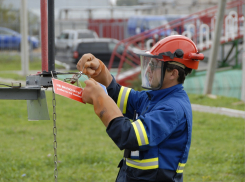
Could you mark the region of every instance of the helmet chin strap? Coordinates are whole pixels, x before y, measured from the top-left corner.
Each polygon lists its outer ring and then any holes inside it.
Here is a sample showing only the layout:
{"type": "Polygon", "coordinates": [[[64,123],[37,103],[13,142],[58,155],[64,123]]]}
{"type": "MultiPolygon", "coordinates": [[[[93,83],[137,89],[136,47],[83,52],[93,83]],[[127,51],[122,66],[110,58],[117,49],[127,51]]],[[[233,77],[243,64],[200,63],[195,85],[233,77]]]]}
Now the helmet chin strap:
{"type": "Polygon", "coordinates": [[[162,65],[163,63],[163,68],[161,78],[161,84],[159,88],[156,90],[160,90],[162,88],[165,75],[166,70],[167,68],[168,62],[163,62],[162,65]]]}

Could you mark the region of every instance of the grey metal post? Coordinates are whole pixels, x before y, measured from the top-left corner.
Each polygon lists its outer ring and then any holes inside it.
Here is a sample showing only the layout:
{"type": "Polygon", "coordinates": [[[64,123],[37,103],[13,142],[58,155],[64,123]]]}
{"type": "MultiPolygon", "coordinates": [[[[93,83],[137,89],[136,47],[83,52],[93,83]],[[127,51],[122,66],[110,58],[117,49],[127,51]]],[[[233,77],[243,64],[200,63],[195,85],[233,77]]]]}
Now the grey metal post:
{"type": "Polygon", "coordinates": [[[212,90],[212,87],[214,79],[215,69],[216,71],[217,56],[219,48],[221,32],[223,25],[223,19],[225,11],[226,1],[227,0],[219,0],[218,7],[217,17],[216,19],[214,36],[212,44],[210,58],[208,62],[208,66],[206,78],[204,90],[204,94],[211,94],[212,90]]]}
{"type": "MultiPolygon", "coordinates": [[[[30,59],[30,62],[33,61],[33,47],[31,42],[29,45],[30,54],[29,52],[30,59]]],[[[33,36],[33,26],[30,26],[30,36],[33,36]]]]}
{"type": "MultiPolygon", "coordinates": [[[[245,28],[244,28],[243,29],[243,52],[242,56],[243,54],[242,61],[242,83],[241,96],[241,100],[245,102],[245,28]]],[[[243,14],[245,13],[245,9],[243,5],[243,14]]],[[[243,26],[243,27],[245,27],[245,21],[244,19],[243,26]]]]}
{"type": "Polygon", "coordinates": [[[21,42],[21,62],[22,72],[23,76],[24,76],[28,75],[29,67],[29,58],[28,41],[28,26],[27,9],[26,0],[22,0],[21,3],[20,19],[21,25],[21,37],[22,35],[21,42]]]}

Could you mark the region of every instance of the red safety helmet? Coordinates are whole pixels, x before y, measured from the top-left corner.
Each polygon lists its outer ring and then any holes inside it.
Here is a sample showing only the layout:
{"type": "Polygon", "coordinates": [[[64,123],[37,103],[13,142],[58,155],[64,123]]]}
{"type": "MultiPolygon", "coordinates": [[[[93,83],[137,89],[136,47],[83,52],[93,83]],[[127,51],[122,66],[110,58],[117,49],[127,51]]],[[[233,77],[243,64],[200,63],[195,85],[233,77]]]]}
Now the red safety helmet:
{"type": "Polygon", "coordinates": [[[157,90],[162,87],[163,78],[165,73],[166,66],[164,66],[164,62],[168,62],[168,64],[174,64],[183,68],[187,67],[193,69],[197,69],[199,64],[199,60],[204,60],[204,55],[198,52],[198,50],[194,42],[190,39],[184,36],[180,35],[172,35],[163,39],[158,42],[148,51],[140,51],[134,52],[140,56],[141,64],[142,87],[148,89],[157,90]],[[160,78],[156,80],[155,76],[151,73],[160,74],[156,72],[161,69],[161,79],[160,78]]]}
{"type": "Polygon", "coordinates": [[[171,57],[171,54],[167,55],[163,54],[164,61],[173,61],[178,62],[185,65],[187,67],[193,69],[197,69],[199,64],[199,60],[203,60],[204,59],[204,55],[198,52],[198,50],[194,42],[190,39],[184,36],[180,35],[173,35],[165,38],[156,43],[149,51],[150,54],[154,55],[158,55],[162,53],[164,53],[171,52],[173,57],[171,57]]]}

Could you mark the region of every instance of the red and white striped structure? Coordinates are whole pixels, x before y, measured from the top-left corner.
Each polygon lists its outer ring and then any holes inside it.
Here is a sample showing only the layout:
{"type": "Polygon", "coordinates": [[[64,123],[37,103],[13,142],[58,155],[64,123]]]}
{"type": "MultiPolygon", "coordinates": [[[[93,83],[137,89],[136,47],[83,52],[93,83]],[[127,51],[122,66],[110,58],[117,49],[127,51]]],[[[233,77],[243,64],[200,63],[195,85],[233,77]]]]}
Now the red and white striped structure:
{"type": "MultiPolygon", "coordinates": [[[[117,82],[123,85],[128,85],[127,81],[135,78],[140,72],[140,62],[139,58],[135,54],[130,51],[129,46],[136,47],[142,49],[149,50],[151,46],[155,44],[162,37],[160,36],[162,32],[170,32],[170,34],[181,34],[186,36],[192,39],[196,44],[200,52],[209,49],[212,45],[212,41],[214,33],[214,27],[216,19],[217,7],[218,6],[214,6],[205,10],[189,15],[183,18],[178,19],[156,28],[146,31],[142,33],[123,40],[119,42],[115,48],[110,60],[108,68],[110,69],[112,65],[115,56],[120,58],[120,62],[117,73],[116,78],[117,82]],[[120,55],[117,51],[117,47],[123,45],[125,48],[124,52],[120,55]],[[125,71],[121,71],[125,62],[130,65],[131,69],[125,71]]],[[[245,0],[237,0],[226,3],[226,7],[225,16],[223,22],[223,27],[220,40],[220,43],[223,44],[227,42],[242,38],[243,36],[244,20],[244,16],[242,12],[245,7],[245,0]]]]}

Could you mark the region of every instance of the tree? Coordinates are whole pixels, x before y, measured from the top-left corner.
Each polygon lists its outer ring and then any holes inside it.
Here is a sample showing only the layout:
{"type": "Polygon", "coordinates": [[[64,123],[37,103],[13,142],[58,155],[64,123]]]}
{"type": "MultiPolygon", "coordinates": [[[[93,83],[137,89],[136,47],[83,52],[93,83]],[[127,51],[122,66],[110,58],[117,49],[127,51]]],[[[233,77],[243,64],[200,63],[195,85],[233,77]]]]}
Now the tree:
{"type": "Polygon", "coordinates": [[[4,0],[0,0],[0,22],[3,23],[7,23],[12,21],[16,19],[16,13],[14,13],[12,6],[13,5],[5,6],[3,3],[4,0]]]}
{"type": "MultiPolygon", "coordinates": [[[[9,5],[7,6],[3,4],[4,0],[0,0],[0,24],[1,26],[9,28],[14,30],[18,32],[20,32],[20,10],[16,9],[13,8],[13,5],[9,5]]],[[[29,26],[31,26],[32,34],[38,34],[39,28],[38,26],[34,26],[38,24],[39,20],[38,16],[36,15],[35,15],[29,11],[28,12],[28,16],[29,26]]]]}

